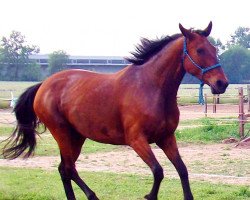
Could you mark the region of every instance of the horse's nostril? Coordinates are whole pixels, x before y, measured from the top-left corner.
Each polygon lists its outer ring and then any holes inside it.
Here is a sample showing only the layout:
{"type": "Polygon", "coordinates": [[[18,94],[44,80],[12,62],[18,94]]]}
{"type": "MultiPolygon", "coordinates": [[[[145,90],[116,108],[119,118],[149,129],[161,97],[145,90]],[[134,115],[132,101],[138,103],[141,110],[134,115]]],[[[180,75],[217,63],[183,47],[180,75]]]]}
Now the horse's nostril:
{"type": "Polygon", "coordinates": [[[217,87],[221,88],[223,85],[223,81],[219,80],[218,79],[216,83],[217,87]]]}
{"type": "Polygon", "coordinates": [[[221,80],[217,80],[216,83],[217,88],[222,89],[223,89],[227,88],[228,84],[228,82],[225,82],[221,80]]]}

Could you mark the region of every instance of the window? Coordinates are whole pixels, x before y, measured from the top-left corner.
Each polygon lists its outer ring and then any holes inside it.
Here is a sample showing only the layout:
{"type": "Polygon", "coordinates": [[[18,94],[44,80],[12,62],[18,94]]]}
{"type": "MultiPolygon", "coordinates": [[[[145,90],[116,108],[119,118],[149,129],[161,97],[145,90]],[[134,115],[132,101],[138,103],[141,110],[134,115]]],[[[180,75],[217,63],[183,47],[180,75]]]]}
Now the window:
{"type": "Polygon", "coordinates": [[[86,63],[84,64],[89,63],[89,60],[87,59],[77,59],[77,63],[86,63]]]}
{"type": "Polygon", "coordinates": [[[48,63],[48,59],[40,59],[40,63],[48,63]]]}
{"type": "Polygon", "coordinates": [[[112,60],[112,63],[115,64],[124,64],[124,60],[112,60]]]}
{"type": "Polygon", "coordinates": [[[92,59],[91,58],[90,63],[95,64],[107,64],[107,60],[96,59],[92,59]]]}

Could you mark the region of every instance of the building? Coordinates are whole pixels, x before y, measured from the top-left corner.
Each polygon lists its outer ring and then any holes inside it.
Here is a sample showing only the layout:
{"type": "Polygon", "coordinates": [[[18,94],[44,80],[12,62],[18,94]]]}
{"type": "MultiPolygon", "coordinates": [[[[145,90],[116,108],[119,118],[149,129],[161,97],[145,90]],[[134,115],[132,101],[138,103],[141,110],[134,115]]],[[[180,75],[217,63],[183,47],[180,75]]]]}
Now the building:
{"type": "MultiPolygon", "coordinates": [[[[130,64],[129,62],[122,57],[114,56],[69,56],[69,61],[68,59],[67,65],[69,69],[80,69],[89,70],[93,71],[110,73],[118,71],[130,64]]],[[[48,64],[49,59],[49,55],[32,55],[31,54],[30,59],[35,61],[36,63],[40,65],[45,72],[48,68],[49,62],[48,64]]]]}

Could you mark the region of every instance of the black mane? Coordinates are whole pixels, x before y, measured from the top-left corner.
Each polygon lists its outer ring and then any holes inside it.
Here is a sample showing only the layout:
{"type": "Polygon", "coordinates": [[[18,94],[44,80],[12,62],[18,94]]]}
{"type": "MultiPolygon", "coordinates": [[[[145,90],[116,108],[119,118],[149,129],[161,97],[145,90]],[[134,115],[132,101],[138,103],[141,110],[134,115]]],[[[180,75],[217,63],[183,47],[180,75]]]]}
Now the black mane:
{"type": "MultiPolygon", "coordinates": [[[[152,56],[156,54],[163,49],[166,45],[172,41],[173,41],[182,36],[182,34],[175,34],[171,36],[165,36],[154,40],[150,40],[146,38],[142,38],[141,40],[141,44],[138,44],[135,49],[135,52],[131,52],[132,56],[130,57],[124,58],[128,61],[133,64],[137,65],[141,65],[147,62],[152,56]]],[[[191,32],[194,32],[200,35],[202,35],[205,33],[201,30],[196,30],[190,29],[191,32]]]]}

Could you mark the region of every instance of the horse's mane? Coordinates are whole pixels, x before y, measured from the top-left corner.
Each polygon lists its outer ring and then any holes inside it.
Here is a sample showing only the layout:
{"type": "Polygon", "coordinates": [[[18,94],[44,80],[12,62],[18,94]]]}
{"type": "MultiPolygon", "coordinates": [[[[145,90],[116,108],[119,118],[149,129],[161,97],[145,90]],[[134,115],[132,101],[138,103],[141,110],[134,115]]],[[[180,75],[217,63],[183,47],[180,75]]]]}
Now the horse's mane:
{"type": "MultiPolygon", "coordinates": [[[[156,54],[164,48],[162,47],[164,47],[172,41],[173,41],[182,36],[182,34],[175,34],[171,36],[164,36],[160,38],[157,38],[153,40],[150,40],[146,38],[141,38],[141,44],[138,44],[135,49],[135,52],[131,52],[132,56],[133,57],[130,57],[124,58],[128,61],[133,64],[137,65],[141,65],[147,62],[152,56],[156,54]]],[[[194,32],[200,35],[204,35],[204,33],[202,30],[198,30],[190,29],[191,32],[194,32]]]]}

